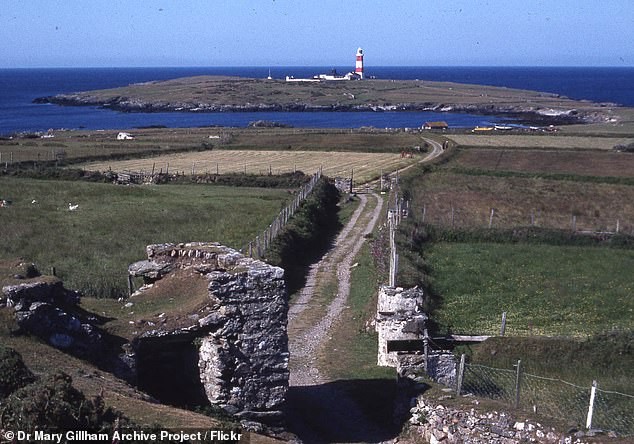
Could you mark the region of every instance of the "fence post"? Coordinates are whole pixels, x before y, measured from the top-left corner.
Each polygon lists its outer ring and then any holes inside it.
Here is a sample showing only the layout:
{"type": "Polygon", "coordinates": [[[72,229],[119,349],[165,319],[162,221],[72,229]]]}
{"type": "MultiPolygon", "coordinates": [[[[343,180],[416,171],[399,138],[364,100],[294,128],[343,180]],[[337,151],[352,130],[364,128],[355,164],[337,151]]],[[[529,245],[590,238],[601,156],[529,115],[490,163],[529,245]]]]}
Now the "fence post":
{"type": "Polygon", "coordinates": [[[506,322],[506,318],[507,312],[503,312],[502,315],[502,321],[500,333],[500,336],[504,336],[505,332],[506,322]]]}
{"type": "Polygon", "coordinates": [[[521,364],[521,360],[518,360],[516,366],[517,367],[516,371],[515,392],[515,402],[514,406],[516,409],[519,407],[520,399],[521,376],[522,374],[521,364]]]}
{"type": "Polygon", "coordinates": [[[597,386],[597,382],[598,381],[594,380],[593,381],[591,389],[590,399],[587,416],[586,425],[586,429],[590,429],[592,425],[592,421],[594,404],[597,386]]]}
{"type": "Polygon", "coordinates": [[[456,395],[459,396],[461,395],[461,391],[463,382],[465,365],[465,354],[462,354],[460,360],[456,382],[456,395]]]}
{"type": "Polygon", "coordinates": [[[130,296],[133,294],[134,290],[133,282],[132,277],[129,273],[127,278],[128,284],[128,295],[130,296]]]}
{"type": "Polygon", "coordinates": [[[426,327],[424,330],[424,362],[425,374],[429,376],[428,370],[429,350],[429,335],[428,330],[426,327]]]}
{"type": "Polygon", "coordinates": [[[489,222],[489,229],[493,228],[492,227],[492,223],[495,211],[494,207],[493,209],[492,207],[491,210],[489,222]]]}

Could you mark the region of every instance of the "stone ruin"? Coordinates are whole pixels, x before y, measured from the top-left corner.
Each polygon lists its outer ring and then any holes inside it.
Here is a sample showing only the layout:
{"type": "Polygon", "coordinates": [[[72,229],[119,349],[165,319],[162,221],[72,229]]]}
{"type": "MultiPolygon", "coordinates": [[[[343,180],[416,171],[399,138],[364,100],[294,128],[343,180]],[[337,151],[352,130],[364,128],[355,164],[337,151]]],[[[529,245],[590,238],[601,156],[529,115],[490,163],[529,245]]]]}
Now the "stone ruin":
{"type": "Polygon", "coordinates": [[[434,349],[427,333],[428,316],[423,312],[424,291],[418,288],[405,289],[398,287],[382,286],[379,290],[375,327],[378,334],[378,365],[396,368],[399,377],[415,378],[425,374],[436,381],[449,386],[455,385],[456,371],[456,364],[454,356],[449,352],[434,349]]]}
{"type": "Polygon", "coordinates": [[[52,346],[78,357],[102,364],[107,348],[103,333],[95,324],[99,321],[96,317],[86,314],[79,306],[80,296],[77,292],[64,288],[62,281],[52,276],[40,276],[36,271],[36,276],[20,277],[23,282],[12,285],[4,286],[0,298],[0,305],[14,310],[15,318],[19,331],[32,334],[52,346]]]}
{"type": "Polygon", "coordinates": [[[130,275],[143,277],[145,284],[136,294],[158,290],[164,284],[168,287],[170,278],[180,276],[186,279],[204,279],[202,301],[195,309],[170,321],[174,316],[170,313],[158,315],[158,319],[145,325],[143,331],[139,331],[133,344],[139,382],[149,376],[156,376],[158,385],[178,384],[178,379],[190,377],[194,386],[198,385],[209,402],[240,418],[271,423],[281,418],[281,407],[285,400],[289,381],[287,322],[288,302],[283,270],[252,258],[246,257],[234,250],[216,243],[153,244],[147,247],[147,259],[128,266],[130,275]]]}

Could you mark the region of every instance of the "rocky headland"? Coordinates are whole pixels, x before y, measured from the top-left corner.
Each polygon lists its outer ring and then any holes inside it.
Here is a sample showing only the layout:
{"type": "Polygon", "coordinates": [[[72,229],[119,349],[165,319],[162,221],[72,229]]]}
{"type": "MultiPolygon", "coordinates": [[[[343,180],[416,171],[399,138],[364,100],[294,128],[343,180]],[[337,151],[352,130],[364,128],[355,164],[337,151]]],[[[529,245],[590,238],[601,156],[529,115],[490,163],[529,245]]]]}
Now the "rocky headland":
{"type": "Polygon", "coordinates": [[[615,113],[616,104],[572,100],[555,94],[486,86],[412,80],[376,80],[310,83],[207,76],[194,77],[129,85],[121,88],[63,94],[35,99],[34,103],[50,103],[66,106],[96,106],[124,112],[277,112],[347,111],[351,112],[426,111],[502,116],[515,118],[528,123],[547,124],[598,123],[619,120],[615,113]]]}

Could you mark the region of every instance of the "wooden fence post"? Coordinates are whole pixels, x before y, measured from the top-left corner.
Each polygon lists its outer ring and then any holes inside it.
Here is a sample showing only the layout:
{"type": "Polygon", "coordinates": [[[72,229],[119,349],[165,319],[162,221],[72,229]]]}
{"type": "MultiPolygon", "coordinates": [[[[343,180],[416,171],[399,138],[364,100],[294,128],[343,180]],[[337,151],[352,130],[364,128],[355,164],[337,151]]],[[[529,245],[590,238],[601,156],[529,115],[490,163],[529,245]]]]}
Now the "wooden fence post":
{"type": "Polygon", "coordinates": [[[425,374],[429,376],[428,370],[429,350],[429,335],[428,330],[426,327],[424,330],[424,362],[425,374]]]}
{"type": "Polygon", "coordinates": [[[507,312],[503,312],[502,315],[502,321],[500,333],[500,336],[504,336],[505,332],[506,322],[507,312]]]}
{"type": "Polygon", "coordinates": [[[593,380],[591,391],[589,404],[586,422],[586,429],[590,429],[592,425],[593,412],[597,386],[597,381],[593,380]]]}
{"type": "Polygon", "coordinates": [[[516,366],[516,371],[515,392],[515,401],[514,406],[516,409],[519,408],[520,400],[521,377],[522,375],[521,360],[518,360],[516,366]]]}
{"type": "Polygon", "coordinates": [[[489,222],[489,229],[493,228],[492,227],[492,223],[495,211],[494,207],[493,209],[492,207],[491,210],[489,222]]]}
{"type": "Polygon", "coordinates": [[[462,354],[460,360],[457,377],[456,380],[456,395],[459,396],[461,395],[461,391],[464,377],[465,361],[465,354],[462,354]]]}

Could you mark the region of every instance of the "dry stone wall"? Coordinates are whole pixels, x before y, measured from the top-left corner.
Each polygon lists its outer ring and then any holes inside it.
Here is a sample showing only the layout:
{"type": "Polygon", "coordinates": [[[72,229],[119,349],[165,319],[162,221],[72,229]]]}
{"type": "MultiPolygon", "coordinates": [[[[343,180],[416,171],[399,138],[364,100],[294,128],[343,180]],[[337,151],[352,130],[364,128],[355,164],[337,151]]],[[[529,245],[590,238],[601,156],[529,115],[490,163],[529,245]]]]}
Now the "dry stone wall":
{"type": "Polygon", "coordinates": [[[398,287],[383,286],[379,289],[376,324],[376,330],[378,334],[378,366],[398,367],[398,351],[390,351],[390,345],[397,341],[422,340],[427,316],[422,311],[423,291],[417,288],[405,289],[398,287]]]}
{"type": "Polygon", "coordinates": [[[207,280],[207,295],[204,305],[187,316],[182,316],[179,324],[150,329],[140,334],[136,346],[142,350],[144,341],[152,341],[173,336],[196,337],[198,342],[198,372],[207,400],[231,413],[246,419],[270,422],[278,418],[288,390],[288,349],[287,322],[288,302],[282,269],[245,256],[232,249],[213,243],[188,243],[151,245],[147,247],[148,259],[131,265],[129,269],[131,276],[141,276],[154,286],[160,286],[163,278],[180,270],[189,270],[201,275],[207,280]]]}

